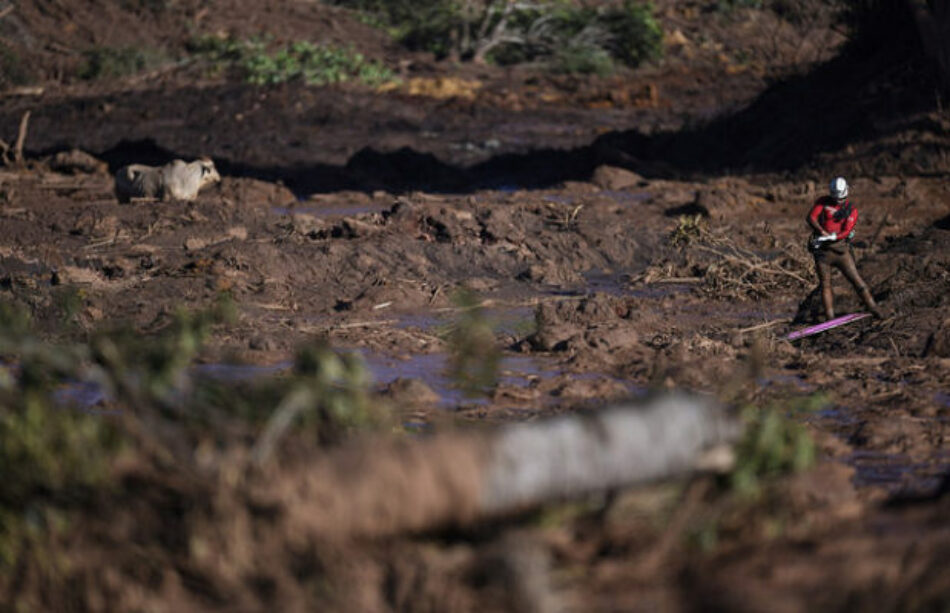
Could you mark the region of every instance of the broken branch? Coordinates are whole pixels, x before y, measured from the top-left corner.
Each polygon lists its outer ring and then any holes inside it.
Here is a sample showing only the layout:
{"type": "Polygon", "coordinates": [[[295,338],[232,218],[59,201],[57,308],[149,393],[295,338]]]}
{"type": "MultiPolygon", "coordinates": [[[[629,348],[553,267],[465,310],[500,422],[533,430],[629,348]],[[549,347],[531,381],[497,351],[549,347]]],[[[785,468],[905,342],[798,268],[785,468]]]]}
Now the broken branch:
{"type": "Polygon", "coordinates": [[[15,164],[19,165],[23,165],[23,148],[26,137],[31,111],[27,110],[23,115],[20,122],[17,139],[14,148],[14,155],[13,159],[15,164]]]}

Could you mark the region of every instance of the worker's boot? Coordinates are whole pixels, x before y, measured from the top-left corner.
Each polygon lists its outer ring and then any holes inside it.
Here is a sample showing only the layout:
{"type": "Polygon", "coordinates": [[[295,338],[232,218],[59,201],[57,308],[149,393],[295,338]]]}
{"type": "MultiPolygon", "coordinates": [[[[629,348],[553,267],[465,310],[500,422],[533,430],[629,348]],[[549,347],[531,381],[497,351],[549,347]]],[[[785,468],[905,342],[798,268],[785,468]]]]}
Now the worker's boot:
{"type": "Polygon", "coordinates": [[[865,306],[872,316],[878,319],[883,319],[884,315],[883,311],[878,306],[874,300],[868,288],[865,285],[860,291],[860,297],[865,306]]]}

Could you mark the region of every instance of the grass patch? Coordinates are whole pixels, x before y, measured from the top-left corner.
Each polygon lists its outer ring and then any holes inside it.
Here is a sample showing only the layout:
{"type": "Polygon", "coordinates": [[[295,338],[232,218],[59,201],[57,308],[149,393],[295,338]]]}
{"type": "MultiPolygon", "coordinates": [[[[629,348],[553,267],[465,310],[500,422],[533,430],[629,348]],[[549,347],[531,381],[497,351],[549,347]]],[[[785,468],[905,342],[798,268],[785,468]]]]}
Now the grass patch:
{"type": "Polygon", "coordinates": [[[298,80],[310,85],[325,85],[353,81],[375,87],[395,79],[394,73],[383,64],[368,60],[361,54],[352,49],[312,43],[307,41],[298,41],[276,46],[268,38],[240,39],[206,36],[193,40],[189,48],[192,52],[208,60],[215,71],[235,70],[243,81],[256,85],[270,85],[298,80]]]}
{"type": "Polygon", "coordinates": [[[83,52],[83,60],[77,75],[84,80],[95,80],[125,77],[141,73],[158,67],[171,60],[164,51],[154,49],[134,47],[97,47],[83,52]]]}

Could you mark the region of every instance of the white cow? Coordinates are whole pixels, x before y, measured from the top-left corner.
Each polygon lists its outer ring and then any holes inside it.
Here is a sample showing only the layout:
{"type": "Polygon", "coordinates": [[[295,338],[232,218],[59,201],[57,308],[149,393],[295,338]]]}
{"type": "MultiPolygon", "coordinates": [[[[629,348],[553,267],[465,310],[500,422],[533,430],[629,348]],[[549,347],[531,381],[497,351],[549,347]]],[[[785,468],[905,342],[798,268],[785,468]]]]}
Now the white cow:
{"type": "Polygon", "coordinates": [[[126,166],[118,170],[115,176],[115,194],[120,202],[126,203],[134,199],[142,199],[168,201],[177,200],[191,201],[196,198],[200,189],[221,180],[212,160],[208,158],[203,158],[187,163],[179,158],[161,167],[134,164],[126,166]]]}

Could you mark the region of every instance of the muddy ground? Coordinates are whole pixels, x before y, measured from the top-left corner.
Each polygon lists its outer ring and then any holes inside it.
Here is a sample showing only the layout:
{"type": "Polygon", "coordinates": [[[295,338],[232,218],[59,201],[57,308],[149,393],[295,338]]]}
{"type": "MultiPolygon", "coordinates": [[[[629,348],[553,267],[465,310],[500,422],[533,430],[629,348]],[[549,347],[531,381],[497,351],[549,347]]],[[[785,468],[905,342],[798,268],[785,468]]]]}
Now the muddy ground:
{"type": "MultiPolygon", "coordinates": [[[[271,26],[292,37],[302,18],[357,38],[364,52],[393,60],[408,76],[449,76],[483,83],[475,96],[381,93],[354,86],[315,89],[293,84],[264,88],[207,79],[190,67],[110,83],[44,82],[42,93],[17,91],[0,98],[0,135],[12,143],[23,111],[30,110],[25,164],[0,171],[0,287],[5,298],[26,306],[48,338],[79,337],[122,321],[146,336],[164,327],[177,308],[201,308],[226,292],[239,309],[236,323],[217,328],[197,367],[234,382],[284,373],[297,347],[319,338],[365,359],[374,377],[373,393],[406,432],[419,433],[520,421],[599,407],[661,389],[685,389],[762,406],[810,405],[792,416],[814,436],[820,453],[816,468],[775,481],[760,504],[728,506],[705,479],[624,493],[486,525],[356,544],[284,545],[261,547],[271,558],[246,582],[186,551],[115,553],[122,540],[101,519],[89,518],[94,543],[71,541],[79,560],[122,559],[76,575],[69,593],[43,592],[43,571],[26,570],[22,589],[6,592],[36,606],[78,602],[81,609],[282,608],[469,610],[504,607],[514,610],[732,610],[917,609],[947,606],[950,590],[946,575],[950,402],[950,119],[922,95],[900,93],[906,74],[864,83],[881,58],[831,59],[841,36],[830,28],[802,35],[765,10],[716,20],[691,5],[660,3],[669,37],[666,59],[619,78],[557,78],[489,67],[451,66],[398,50],[338,11],[276,16],[271,26]],[[855,248],[859,267],[886,314],[791,343],[784,335],[816,319],[817,307],[804,216],[832,172],[846,173],[861,214],[855,248]],[[447,328],[459,317],[458,290],[472,290],[491,321],[503,357],[499,382],[482,396],[465,396],[447,374],[447,328]],[[118,204],[110,171],[130,162],[156,163],[200,155],[213,157],[224,179],[191,202],[118,204]],[[862,85],[854,108],[835,110],[817,92],[843,74],[862,85]],[[52,156],[79,147],[103,162],[83,169],[52,156]],[[756,33],[790,28],[786,47],[776,34],[770,51],[756,33]],[[704,23],[714,35],[698,44],[704,23]],[[151,571],[131,568],[149,558],[151,571]]],[[[187,486],[167,482],[132,506],[155,535],[187,486]]],[[[836,303],[841,313],[860,309],[844,279],[836,275],[836,303]]],[[[68,65],[37,52],[33,62],[47,70],[67,70],[68,65]]],[[[92,27],[76,12],[70,37],[92,27]]],[[[49,28],[48,18],[23,13],[23,22],[49,28]]],[[[92,408],[110,410],[109,398],[95,398],[92,408]]]]}

